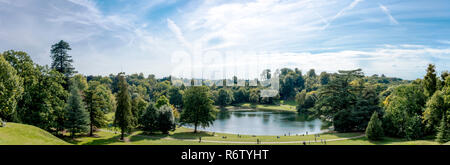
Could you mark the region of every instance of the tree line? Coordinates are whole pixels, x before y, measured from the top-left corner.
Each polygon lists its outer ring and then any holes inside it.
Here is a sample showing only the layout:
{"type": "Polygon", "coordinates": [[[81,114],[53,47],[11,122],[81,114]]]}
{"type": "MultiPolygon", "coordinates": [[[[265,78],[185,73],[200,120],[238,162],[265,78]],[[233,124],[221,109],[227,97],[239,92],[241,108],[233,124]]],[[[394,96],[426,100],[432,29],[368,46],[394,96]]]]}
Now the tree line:
{"type": "MultiPolygon", "coordinates": [[[[158,79],[153,75],[145,76],[141,73],[128,75],[122,73],[105,76],[85,76],[77,73],[72,65],[73,59],[67,52],[72,49],[68,43],[61,41],[51,46],[51,67],[35,64],[26,52],[12,50],[3,52],[0,57],[1,78],[0,83],[0,116],[3,120],[19,122],[34,125],[57,134],[68,132],[73,136],[80,133],[87,133],[92,136],[95,130],[107,126],[109,122],[121,130],[121,138],[134,129],[140,129],[150,133],[160,132],[165,133],[176,128],[176,124],[192,124],[195,128],[208,126],[213,122],[217,111],[215,107],[249,102],[255,104],[279,104],[283,100],[295,100],[298,113],[306,114],[332,122],[334,129],[339,132],[366,131],[371,140],[386,135],[415,139],[433,135],[441,142],[448,141],[449,119],[449,87],[448,72],[443,72],[439,78],[436,74],[434,65],[430,65],[424,78],[411,81],[379,75],[365,76],[361,69],[316,74],[314,68],[304,74],[298,69],[283,68],[274,72],[279,72],[280,90],[276,97],[260,97],[260,91],[266,88],[259,79],[256,86],[249,86],[249,81],[245,80],[245,86],[237,86],[238,77],[234,76],[231,81],[223,81],[234,84],[222,86],[174,86],[170,76],[158,79]],[[111,122],[105,115],[109,113],[115,113],[111,122]]],[[[267,69],[260,74],[268,79],[272,77],[271,70],[267,69]]]]}

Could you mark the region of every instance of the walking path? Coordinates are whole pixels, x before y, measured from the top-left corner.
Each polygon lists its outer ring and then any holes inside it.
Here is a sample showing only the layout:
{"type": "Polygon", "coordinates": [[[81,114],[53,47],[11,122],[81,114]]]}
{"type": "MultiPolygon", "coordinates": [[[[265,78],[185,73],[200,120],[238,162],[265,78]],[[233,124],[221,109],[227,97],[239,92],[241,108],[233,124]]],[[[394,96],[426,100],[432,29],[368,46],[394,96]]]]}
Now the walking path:
{"type": "MultiPolygon", "coordinates": [[[[256,142],[242,141],[226,141],[208,140],[201,140],[201,142],[220,143],[242,144],[256,144],[256,142]]],[[[136,136],[152,138],[158,138],[170,140],[190,141],[193,141],[197,142],[200,140],[196,139],[184,139],[168,137],[164,137],[162,138],[157,136],[143,135],[133,135],[136,136]]],[[[319,143],[321,142],[307,141],[284,141],[280,142],[260,142],[260,144],[286,144],[299,143],[308,142],[315,143],[319,143]]],[[[365,136],[365,134],[361,134],[363,135],[360,135],[352,137],[341,138],[333,139],[326,139],[325,138],[326,142],[334,141],[338,141],[352,139],[363,137],[365,136]]],[[[105,132],[110,132],[114,133],[114,131],[113,131],[101,129],[99,130],[105,132]]]]}

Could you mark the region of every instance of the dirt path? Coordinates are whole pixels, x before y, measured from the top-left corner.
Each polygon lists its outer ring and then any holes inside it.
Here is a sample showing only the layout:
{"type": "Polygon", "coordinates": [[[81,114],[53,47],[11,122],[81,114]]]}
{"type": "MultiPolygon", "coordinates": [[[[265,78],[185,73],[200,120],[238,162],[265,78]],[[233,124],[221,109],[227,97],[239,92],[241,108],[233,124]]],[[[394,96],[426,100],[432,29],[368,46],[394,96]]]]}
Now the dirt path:
{"type": "MultiPolygon", "coordinates": [[[[240,144],[256,144],[256,142],[242,141],[226,141],[206,140],[201,140],[201,142],[214,143],[221,143],[240,144]]],[[[164,137],[162,138],[157,136],[143,135],[133,135],[136,136],[152,138],[158,138],[170,140],[190,141],[194,141],[197,142],[200,140],[196,139],[183,139],[168,137],[164,137]]],[[[284,144],[301,143],[305,142],[309,143],[309,141],[284,141],[282,142],[260,142],[260,144],[284,144]]],[[[334,141],[338,141],[352,139],[363,137],[366,135],[364,134],[356,136],[344,138],[330,139],[326,139],[327,142],[334,141]]],[[[101,131],[106,132],[110,132],[114,133],[114,131],[99,129],[101,131]]],[[[314,142],[315,141],[310,141],[312,143],[320,143],[320,141],[314,142]]]]}

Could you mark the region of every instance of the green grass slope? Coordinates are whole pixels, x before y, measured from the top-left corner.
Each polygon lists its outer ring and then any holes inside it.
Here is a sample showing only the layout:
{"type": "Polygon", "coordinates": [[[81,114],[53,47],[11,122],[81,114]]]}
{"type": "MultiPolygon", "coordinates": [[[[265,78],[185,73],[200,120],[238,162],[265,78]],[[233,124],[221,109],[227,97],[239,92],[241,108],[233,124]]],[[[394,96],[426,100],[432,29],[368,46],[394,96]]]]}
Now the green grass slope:
{"type": "Polygon", "coordinates": [[[7,127],[0,127],[0,145],[66,145],[70,144],[54,136],[48,132],[37,127],[29,125],[14,123],[7,123],[7,127]]]}

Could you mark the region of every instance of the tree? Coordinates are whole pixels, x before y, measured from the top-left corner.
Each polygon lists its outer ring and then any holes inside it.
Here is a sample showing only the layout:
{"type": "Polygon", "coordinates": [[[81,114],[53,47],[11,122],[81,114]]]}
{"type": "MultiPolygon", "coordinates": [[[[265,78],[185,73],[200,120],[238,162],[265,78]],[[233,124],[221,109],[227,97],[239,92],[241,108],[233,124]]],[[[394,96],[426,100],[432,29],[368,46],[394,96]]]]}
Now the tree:
{"type": "Polygon", "coordinates": [[[230,90],[222,88],[219,90],[218,97],[216,103],[216,104],[221,106],[222,107],[223,107],[230,104],[234,101],[233,93],[230,90]]]}
{"type": "Polygon", "coordinates": [[[130,130],[133,124],[132,118],[131,105],[131,100],[130,95],[128,91],[128,83],[127,83],[123,74],[119,74],[118,77],[119,77],[119,81],[118,85],[119,87],[119,91],[117,95],[117,108],[115,114],[114,124],[120,128],[121,130],[121,138],[119,139],[123,140],[125,132],[130,130]]]}
{"type": "Polygon", "coordinates": [[[13,116],[16,112],[16,108],[18,100],[20,100],[22,93],[23,93],[22,80],[17,74],[17,72],[4,58],[2,54],[0,54],[0,116],[3,120],[12,121],[13,117],[13,116]]]}
{"type": "Polygon", "coordinates": [[[145,111],[142,116],[141,116],[139,121],[141,126],[142,126],[142,129],[147,132],[152,133],[158,130],[159,125],[158,124],[158,117],[157,110],[152,102],[147,107],[145,111]]]}
{"type": "Polygon", "coordinates": [[[169,97],[169,100],[170,104],[174,105],[176,107],[182,107],[183,102],[182,97],[182,89],[181,91],[179,87],[176,87],[174,86],[170,88],[168,93],[169,97]]]}
{"type": "Polygon", "coordinates": [[[65,129],[66,113],[66,101],[69,94],[61,85],[65,83],[63,75],[55,70],[50,69],[46,66],[42,66],[36,65],[37,75],[37,80],[28,87],[29,97],[25,108],[19,110],[19,115],[21,122],[28,124],[33,125],[48,131],[61,131],[65,129]]]}
{"type": "Polygon", "coordinates": [[[353,70],[351,71],[339,71],[339,74],[337,74],[335,79],[325,86],[319,90],[318,103],[315,108],[317,109],[317,113],[329,119],[332,119],[338,111],[345,110],[349,110],[350,105],[353,103],[355,98],[354,93],[354,86],[350,86],[350,81],[355,78],[362,77],[362,73],[361,70],[353,70]]]}
{"type": "Polygon", "coordinates": [[[173,113],[173,109],[168,105],[162,105],[158,110],[158,123],[159,127],[158,128],[162,133],[166,134],[170,131],[175,129],[175,121],[173,113]]]}
{"type": "Polygon", "coordinates": [[[67,77],[69,77],[74,73],[76,73],[75,69],[72,65],[73,60],[71,56],[66,51],[71,50],[70,45],[66,42],[62,40],[57,43],[51,46],[51,57],[53,61],[52,60],[51,68],[54,69],[63,74],[67,77]]]}
{"type": "Polygon", "coordinates": [[[88,130],[89,118],[88,114],[84,107],[86,106],[83,104],[80,92],[77,87],[77,85],[73,85],[70,87],[71,93],[70,91],[70,96],[68,100],[66,109],[67,113],[67,121],[65,122],[66,126],[66,127],[71,134],[72,138],[73,138],[76,133],[79,133],[84,132],[88,130]]]}
{"type": "Polygon", "coordinates": [[[420,85],[412,84],[408,84],[406,85],[401,85],[396,87],[390,96],[386,98],[385,103],[385,112],[383,118],[383,123],[384,129],[386,134],[393,136],[403,137],[409,139],[416,139],[422,137],[424,134],[424,128],[421,118],[426,100],[426,96],[424,94],[423,89],[420,85]]]}
{"type": "Polygon", "coordinates": [[[239,87],[239,89],[238,90],[234,90],[233,96],[234,98],[234,103],[238,103],[247,102],[249,97],[249,94],[248,89],[247,91],[245,87],[239,87]]]}
{"type": "Polygon", "coordinates": [[[314,107],[316,116],[324,118],[327,120],[331,120],[336,131],[343,132],[350,131],[363,130],[366,128],[371,116],[374,111],[379,111],[378,104],[378,100],[374,91],[365,85],[361,78],[363,75],[360,68],[356,70],[344,71],[339,71],[339,74],[336,74],[334,79],[319,89],[318,95],[314,107]]]}
{"type": "Polygon", "coordinates": [[[33,88],[38,82],[38,77],[40,74],[37,68],[35,67],[33,62],[30,57],[27,53],[20,51],[16,51],[11,50],[3,52],[3,56],[11,65],[17,71],[17,75],[20,76],[23,81],[22,85],[23,87],[23,92],[22,97],[18,100],[16,112],[17,112],[17,119],[22,122],[23,122],[22,118],[24,118],[24,114],[34,110],[32,107],[33,104],[37,104],[32,100],[35,96],[33,88]]]}
{"type": "Polygon", "coordinates": [[[431,64],[429,64],[427,69],[427,73],[424,78],[424,92],[427,97],[431,97],[434,93],[436,91],[437,79],[435,71],[435,65],[431,64]]]}
{"type": "Polygon", "coordinates": [[[449,124],[446,119],[446,115],[443,115],[442,119],[441,120],[440,125],[438,129],[438,134],[436,136],[436,141],[440,143],[444,143],[450,141],[450,131],[449,124]]]}
{"type": "Polygon", "coordinates": [[[321,72],[321,74],[319,76],[319,81],[321,85],[325,85],[329,83],[328,82],[330,81],[330,76],[329,74],[325,72],[321,72]]]}
{"type": "Polygon", "coordinates": [[[316,78],[316,74],[314,69],[310,69],[307,73],[307,77],[310,78],[316,78]]]}
{"type": "Polygon", "coordinates": [[[432,132],[436,132],[438,128],[440,125],[440,121],[444,113],[445,115],[447,108],[445,105],[443,95],[441,91],[436,91],[431,98],[427,101],[425,110],[423,113],[423,121],[426,125],[427,129],[432,132]]]}
{"type": "Polygon", "coordinates": [[[280,95],[283,97],[281,98],[288,99],[294,97],[295,93],[294,86],[295,88],[295,79],[294,72],[289,72],[287,75],[283,76],[282,82],[280,88],[280,95]]]}
{"type": "Polygon", "coordinates": [[[383,136],[384,132],[382,127],[382,123],[380,119],[378,117],[378,112],[374,112],[370,119],[370,120],[366,129],[366,137],[370,140],[378,140],[383,136]]]}
{"type": "Polygon", "coordinates": [[[259,94],[260,90],[257,88],[251,88],[249,94],[250,92],[249,97],[249,101],[253,103],[259,103],[260,97],[260,92],[259,94]]]}
{"type": "Polygon", "coordinates": [[[165,105],[169,105],[169,100],[163,95],[161,96],[160,96],[156,102],[155,106],[158,110],[161,106],[165,105]]]}
{"type": "Polygon", "coordinates": [[[83,93],[87,90],[88,86],[88,83],[86,77],[81,74],[76,74],[76,75],[70,78],[70,82],[68,83],[76,85],[74,84],[76,84],[78,89],[83,93]]]}
{"type": "Polygon", "coordinates": [[[213,102],[210,98],[208,88],[204,86],[195,86],[188,88],[185,92],[183,96],[183,106],[184,104],[183,110],[181,114],[180,121],[183,124],[194,124],[194,133],[197,133],[197,126],[205,127],[209,126],[215,120],[216,112],[213,106],[213,102]]]}
{"type": "Polygon", "coordinates": [[[101,127],[106,126],[107,122],[107,117],[106,119],[105,113],[111,111],[112,107],[112,106],[109,101],[109,98],[106,91],[106,88],[97,81],[92,81],[88,84],[90,84],[89,88],[86,90],[85,95],[85,99],[86,105],[89,115],[90,136],[93,136],[93,131],[95,126],[97,128],[101,127]]]}
{"type": "Polygon", "coordinates": [[[131,103],[132,107],[133,121],[134,125],[138,125],[140,123],[139,121],[141,116],[142,116],[146,109],[148,105],[148,103],[138,94],[133,98],[131,103]]]}
{"type": "Polygon", "coordinates": [[[303,90],[302,91],[296,94],[296,101],[298,105],[299,107],[299,105],[303,105],[306,99],[306,92],[307,91],[303,90]]]}

